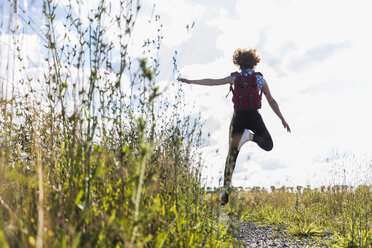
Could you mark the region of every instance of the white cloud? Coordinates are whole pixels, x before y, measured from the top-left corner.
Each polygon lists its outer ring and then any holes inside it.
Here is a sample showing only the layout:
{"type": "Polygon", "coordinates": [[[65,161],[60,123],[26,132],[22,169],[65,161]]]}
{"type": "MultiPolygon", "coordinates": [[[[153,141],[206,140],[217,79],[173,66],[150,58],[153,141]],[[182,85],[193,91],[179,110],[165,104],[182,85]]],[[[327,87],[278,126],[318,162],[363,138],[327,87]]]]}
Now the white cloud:
{"type": "MultiPolygon", "coordinates": [[[[187,78],[193,79],[210,77],[215,78],[227,76],[232,71],[236,70],[231,62],[232,52],[239,47],[257,47],[262,60],[257,69],[262,72],[269,83],[272,94],[279,103],[283,113],[293,130],[293,134],[286,134],[279,120],[271,110],[265,100],[261,113],[274,139],[274,150],[268,153],[260,150],[254,143],[244,146],[238,159],[236,173],[233,180],[234,185],[246,185],[291,184],[305,184],[314,178],[314,169],[324,168],[313,160],[326,150],[337,149],[346,150],[356,154],[366,153],[371,156],[368,143],[372,138],[369,126],[372,126],[372,119],[368,113],[372,103],[369,95],[372,90],[372,74],[370,70],[372,50],[370,46],[372,38],[367,31],[372,19],[368,12],[371,6],[370,1],[358,1],[352,4],[347,1],[242,1],[236,2],[234,15],[222,9],[208,19],[200,21],[217,31],[216,48],[208,56],[201,59],[195,58],[194,62],[188,61],[181,69],[181,74],[187,78]],[[251,161],[246,161],[247,155],[251,156],[251,161]]],[[[213,116],[213,123],[220,122],[219,129],[214,130],[215,124],[207,127],[215,143],[205,148],[206,165],[219,169],[206,169],[206,175],[214,175],[209,183],[216,186],[222,174],[227,147],[227,133],[231,109],[230,99],[222,100],[226,92],[223,86],[217,87],[190,86],[187,99],[193,99],[207,121],[213,116]],[[215,154],[217,148],[219,153],[215,154]]],[[[333,172],[329,169],[322,169],[324,177],[316,183],[330,184],[333,172]]],[[[209,37],[200,33],[191,39],[206,40],[213,44],[209,37]]],[[[188,47],[187,52],[193,53],[195,44],[188,47]]]]}
{"type": "Polygon", "coordinates": [[[186,27],[188,24],[190,30],[193,23],[199,21],[201,17],[206,10],[206,7],[199,4],[195,4],[193,5],[184,0],[172,1],[174,0],[160,0],[155,2],[155,11],[157,11],[160,16],[162,24],[164,25],[164,45],[170,48],[175,48],[190,37],[186,27]]]}
{"type": "Polygon", "coordinates": [[[0,97],[3,98],[7,97],[9,99],[14,86],[17,95],[19,93],[24,94],[24,90],[27,86],[27,83],[22,83],[22,79],[32,77],[33,73],[33,68],[39,67],[41,62],[40,53],[41,48],[40,45],[40,38],[36,35],[28,35],[24,34],[12,35],[0,35],[0,54],[1,58],[0,65],[0,97]],[[26,76],[19,72],[23,67],[29,70],[26,76]]]}

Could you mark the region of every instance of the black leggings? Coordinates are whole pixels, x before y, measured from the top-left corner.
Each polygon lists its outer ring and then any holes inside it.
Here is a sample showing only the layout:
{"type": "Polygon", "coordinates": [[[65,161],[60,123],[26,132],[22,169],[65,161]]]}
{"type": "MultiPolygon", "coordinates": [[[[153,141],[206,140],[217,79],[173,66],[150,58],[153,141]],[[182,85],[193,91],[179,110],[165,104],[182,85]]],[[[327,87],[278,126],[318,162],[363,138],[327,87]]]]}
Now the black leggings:
{"type": "Polygon", "coordinates": [[[257,110],[253,111],[235,111],[230,125],[229,146],[229,150],[226,162],[224,174],[224,186],[229,186],[231,183],[232,174],[234,170],[236,162],[239,152],[238,145],[242,136],[244,129],[249,129],[254,133],[253,137],[253,141],[261,148],[266,151],[272,150],[273,146],[273,142],[271,136],[266,127],[261,116],[257,110]]]}

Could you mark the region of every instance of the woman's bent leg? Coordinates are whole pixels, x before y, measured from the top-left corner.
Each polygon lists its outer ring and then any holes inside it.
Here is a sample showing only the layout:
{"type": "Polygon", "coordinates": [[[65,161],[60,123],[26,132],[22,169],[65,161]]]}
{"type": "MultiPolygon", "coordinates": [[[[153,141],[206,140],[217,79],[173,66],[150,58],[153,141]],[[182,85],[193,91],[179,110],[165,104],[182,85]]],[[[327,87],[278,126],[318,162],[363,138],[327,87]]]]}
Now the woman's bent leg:
{"type": "Polygon", "coordinates": [[[273,148],[273,142],[271,137],[269,133],[267,132],[268,133],[260,134],[260,135],[255,133],[253,137],[253,141],[258,144],[259,147],[266,151],[271,151],[273,148]]]}
{"type": "Polygon", "coordinates": [[[271,151],[273,148],[273,141],[270,134],[267,129],[260,114],[257,112],[254,119],[254,124],[252,130],[254,132],[253,141],[261,148],[266,151],[271,151]]]}

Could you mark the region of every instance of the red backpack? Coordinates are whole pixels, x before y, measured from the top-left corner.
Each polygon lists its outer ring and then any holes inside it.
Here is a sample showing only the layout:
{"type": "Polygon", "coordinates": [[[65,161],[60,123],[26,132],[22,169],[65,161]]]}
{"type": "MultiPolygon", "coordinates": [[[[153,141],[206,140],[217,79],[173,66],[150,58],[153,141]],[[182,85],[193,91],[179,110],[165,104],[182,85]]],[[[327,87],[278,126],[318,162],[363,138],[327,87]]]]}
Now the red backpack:
{"type": "Polygon", "coordinates": [[[263,75],[259,72],[254,72],[251,74],[242,74],[238,72],[234,72],[230,74],[235,78],[234,87],[230,86],[231,91],[232,89],[233,95],[232,100],[234,104],[234,109],[238,111],[256,110],[261,108],[262,90],[261,93],[258,87],[256,75],[263,75]]]}

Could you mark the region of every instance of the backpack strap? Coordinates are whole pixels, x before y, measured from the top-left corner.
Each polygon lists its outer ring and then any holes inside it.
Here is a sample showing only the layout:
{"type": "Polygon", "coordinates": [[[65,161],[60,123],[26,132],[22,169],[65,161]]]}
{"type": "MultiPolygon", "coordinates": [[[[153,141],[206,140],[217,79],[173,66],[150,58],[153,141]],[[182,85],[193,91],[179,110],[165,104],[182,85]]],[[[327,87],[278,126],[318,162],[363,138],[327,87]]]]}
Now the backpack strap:
{"type": "MultiPolygon", "coordinates": [[[[235,84],[236,77],[241,74],[238,72],[233,72],[229,75],[231,76],[234,78],[234,82],[235,84]]],[[[231,92],[235,89],[233,87],[230,83],[230,86],[229,91],[225,98],[227,98],[230,93],[231,92]]]]}
{"type": "Polygon", "coordinates": [[[231,84],[229,90],[229,91],[227,95],[224,97],[227,98],[231,91],[232,92],[234,90],[231,84]]]}

